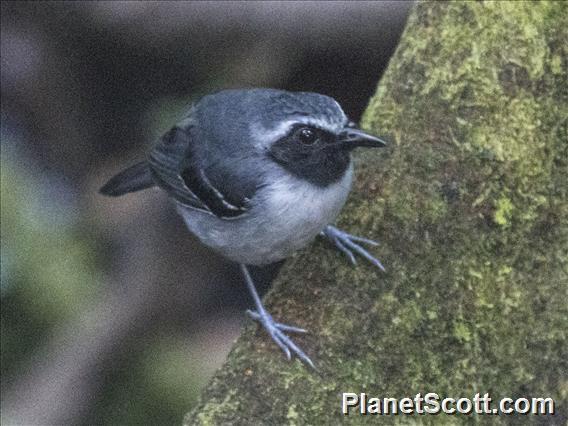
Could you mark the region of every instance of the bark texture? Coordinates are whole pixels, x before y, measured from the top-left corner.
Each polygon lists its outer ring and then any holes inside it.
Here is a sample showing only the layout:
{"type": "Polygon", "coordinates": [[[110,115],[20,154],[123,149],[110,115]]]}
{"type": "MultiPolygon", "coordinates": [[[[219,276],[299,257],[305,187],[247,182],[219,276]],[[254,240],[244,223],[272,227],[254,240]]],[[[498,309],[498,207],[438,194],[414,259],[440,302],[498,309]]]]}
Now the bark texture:
{"type": "MultiPolygon", "coordinates": [[[[373,251],[388,268],[385,274],[362,260],[356,268],[324,241],[317,242],[288,262],[265,301],[269,310],[278,320],[310,329],[311,333],[294,339],[315,361],[320,373],[315,373],[297,361],[289,362],[259,327],[251,322],[235,345],[226,364],[207,386],[197,407],[185,417],[185,424],[318,424],[391,422],[440,422],[441,416],[371,418],[340,413],[341,392],[366,392],[373,396],[405,397],[428,392],[457,397],[488,393],[493,397],[555,397],[557,415],[543,421],[564,424],[568,397],[567,335],[568,325],[568,180],[567,9],[564,2],[464,2],[456,3],[420,3],[414,7],[400,45],[363,118],[363,128],[391,137],[389,149],[359,153],[355,188],[338,223],[343,230],[382,241],[373,251]]],[[[481,422],[536,422],[540,418],[526,417],[477,417],[481,422]]],[[[446,422],[476,421],[475,416],[449,417],[446,422]]]]}

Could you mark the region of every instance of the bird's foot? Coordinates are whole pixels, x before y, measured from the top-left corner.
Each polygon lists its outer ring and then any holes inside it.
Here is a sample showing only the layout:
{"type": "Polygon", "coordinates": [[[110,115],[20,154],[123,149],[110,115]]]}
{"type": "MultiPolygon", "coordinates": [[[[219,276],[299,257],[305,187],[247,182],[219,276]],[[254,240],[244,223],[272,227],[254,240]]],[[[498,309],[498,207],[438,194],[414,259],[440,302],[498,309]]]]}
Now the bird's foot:
{"type": "Polygon", "coordinates": [[[284,332],[306,333],[307,331],[304,329],[275,322],[271,315],[264,311],[259,312],[255,311],[247,310],[248,315],[255,320],[261,323],[272,339],[282,350],[289,361],[291,357],[292,352],[302,361],[314,369],[316,369],[312,361],[284,332]]]}
{"type": "Polygon", "coordinates": [[[347,256],[353,265],[356,265],[356,259],[354,253],[356,253],[363,257],[383,271],[385,273],[385,268],[379,260],[373,256],[364,248],[359,243],[365,243],[374,246],[378,246],[377,242],[369,239],[352,235],[341,230],[333,226],[329,225],[320,233],[325,236],[336,245],[335,246],[347,256]]]}

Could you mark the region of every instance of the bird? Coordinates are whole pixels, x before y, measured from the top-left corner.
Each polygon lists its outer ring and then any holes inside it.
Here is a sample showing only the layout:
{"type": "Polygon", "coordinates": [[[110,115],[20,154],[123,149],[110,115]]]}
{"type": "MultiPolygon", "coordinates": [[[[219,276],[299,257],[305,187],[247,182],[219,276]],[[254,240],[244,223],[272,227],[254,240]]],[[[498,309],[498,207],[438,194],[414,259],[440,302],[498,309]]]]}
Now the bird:
{"type": "Polygon", "coordinates": [[[355,255],[361,256],[384,272],[384,266],[362,244],[377,245],[374,240],[352,235],[332,225],[345,203],[351,188],[353,177],[352,151],[357,147],[379,148],[387,145],[383,139],[365,132],[349,119],[337,101],[331,97],[313,92],[296,92],[265,88],[229,89],[206,95],[192,105],[176,124],[160,138],[145,160],[132,165],[110,179],[100,190],[100,194],[115,197],[157,186],[171,197],[187,228],[204,244],[228,260],[238,263],[256,310],[247,310],[249,316],[260,323],[289,360],[294,356],[315,369],[315,365],[303,350],[289,337],[288,333],[306,333],[305,329],[277,322],[265,308],[256,290],[249,268],[281,261],[309,244],[319,235],[325,237],[355,264],[355,255]]]}

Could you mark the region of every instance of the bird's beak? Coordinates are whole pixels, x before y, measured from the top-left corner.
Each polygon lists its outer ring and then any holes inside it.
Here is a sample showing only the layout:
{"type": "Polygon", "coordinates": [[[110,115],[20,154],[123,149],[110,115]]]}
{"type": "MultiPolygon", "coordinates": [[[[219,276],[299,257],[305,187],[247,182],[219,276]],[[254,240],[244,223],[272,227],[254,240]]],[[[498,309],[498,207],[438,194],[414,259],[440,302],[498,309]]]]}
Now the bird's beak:
{"type": "Polygon", "coordinates": [[[342,146],[348,149],[353,149],[357,147],[369,147],[378,148],[386,146],[386,142],[379,138],[371,135],[359,129],[350,128],[342,132],[339,136],[339,140],[342,146]]]}

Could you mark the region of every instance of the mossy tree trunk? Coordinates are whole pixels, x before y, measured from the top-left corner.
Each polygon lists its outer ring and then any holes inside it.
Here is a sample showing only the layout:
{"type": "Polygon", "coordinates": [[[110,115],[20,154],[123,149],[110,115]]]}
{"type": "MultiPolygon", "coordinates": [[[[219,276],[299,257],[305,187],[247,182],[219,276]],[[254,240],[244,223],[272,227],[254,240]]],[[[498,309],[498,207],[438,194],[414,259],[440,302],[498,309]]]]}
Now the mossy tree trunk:
{"type": "MultiPolygon", "coordinates": [[[[492,397],[555,397],[558,424],[564,423],[568,396],[567,335],[568,325],[568,203],[567,80],[568,12],[563,2],[461,2],[415,4],[400,45],[365,114],[362,126],[379,134],[392,136],[389,149],[358,154],[356,185],[338,225],[355,234],[378,239],[383,243],[373,250],[388,268],[385,274],[361,260],[356,268],[325,242],[319,241],[289,261],[265,301],[276,319],[310,329],[310,335],[294,338],[316,362],[319,375],[297,361],[289,362],[262,330],[251,322],[232,351],[227,362],[205,390],[197,407],[185,417],[185,424],[333,424],[346,419],[340,412],[341,392],[367,392],[370,396],[401,397],[434,391],[442,396],[460,397],[489,392],[492,397]]],[[[353,415],[348,418],[361,422],[379,420],[353,415]]],[[[429,416],[420,421],[441,421],[441,416],[429,416]]]]}

